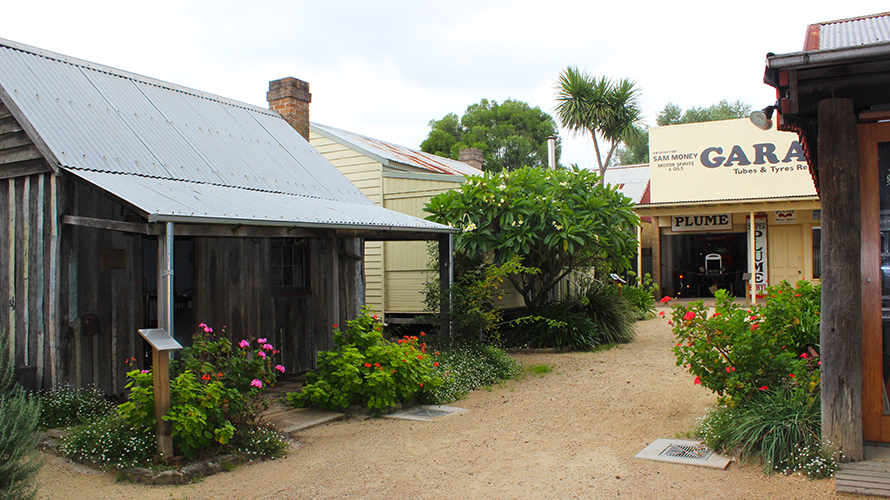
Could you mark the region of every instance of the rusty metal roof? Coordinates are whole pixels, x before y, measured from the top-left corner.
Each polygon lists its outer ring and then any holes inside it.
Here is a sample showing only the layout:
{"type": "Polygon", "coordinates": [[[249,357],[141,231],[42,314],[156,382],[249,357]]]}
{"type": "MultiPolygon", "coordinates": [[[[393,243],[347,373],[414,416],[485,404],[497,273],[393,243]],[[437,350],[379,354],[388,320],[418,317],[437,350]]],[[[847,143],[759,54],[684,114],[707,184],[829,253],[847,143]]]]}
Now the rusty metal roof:
{"type": "Polygon", "coordinates": [[[384,141],[316,123],[311,123],[309,129],[345,146],[359,149],[365,154],[373,157],[385,165],[391,166],[390,161],[405,165],[443,174],[470,176],[477,175],[483,175],[483,171],[459,161],[415,150],[384,141]]]}
{"type": "Polygon", "coordinates": [[[882,13],[814,24],[809,26],[805,40],[804,51],[843,49],[881,43],[890,42],[890,13],[882,13]]]}
{"type": "Polygon", "coordinates": [[[143,211],[146,217],[158,221],[194,216],[209,222],[227,222],[317,226],[325,224],[432,231],[451,231],[445,226],[377,207],[323,157],[277,113],[259,107],[85,61],[0,39],[0,97],[54,168],[65,170],[94,184],[143,211]]]}

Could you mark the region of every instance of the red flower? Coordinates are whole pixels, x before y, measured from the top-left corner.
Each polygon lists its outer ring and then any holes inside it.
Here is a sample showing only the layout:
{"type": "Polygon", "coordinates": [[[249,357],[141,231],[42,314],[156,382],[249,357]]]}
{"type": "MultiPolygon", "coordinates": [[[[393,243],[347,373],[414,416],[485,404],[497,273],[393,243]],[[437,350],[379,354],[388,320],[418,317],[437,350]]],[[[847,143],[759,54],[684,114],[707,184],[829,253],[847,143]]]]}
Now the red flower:
{"type": "Polygon", "coordinates": [[[426,335],[425,332],[421,331],[420,334],[421,336],[425,336],[426,335]]]}
{"type": "Polygon", "coordinates": [[[727,373],[737,370],[733,367],[726,367],[726,371],[727,373]]]}
{"type": "Polygon", "coordinates": [[[433,366],[438,367],[439,365],[439,363],[438,362],[434,362],[433,366]]]}
{"type": "Polygon", "coordinates": [[[752,331],[756,330],[759,326],[759,324],[753,324],[750,329],[752,330],[750,331],[752,331]]]}
{"type": "Polygon", "coordinates": [[[372,364],[367,362],[363,364],[367,368],[373,367],[372,366],[372,364]]]}
{"type": "Polygon", "coordinates": [[[419,387],[423,387],[423,383],[421,383],[423,382],[419,383],[419,387]]]}
{"type": "Polygon", "coordinates": [[[789,374],[789,376],[793,378],[794,377],[796,376],[792,373],[793,374],[789,374]]]}
{"type": "Polygon", "coordinates": [[[376,314],[371,317],[376,320],[377,318],[378,320],[378,316],[376,314]]]}
{"type": "Polygon", "coordinates": [[[694,381],[694,385],[699,385],[701,384],[700,377],[698,376],[697,375],[694,381]]]}
{"type": "Polygon", "coordinates": [[[381,366],[382,365],[378,362],[379,363],[374,363],[374,366],[380,368],[381,366]]]}
{"type": "Polygon", "coordinates": [[[685,320],[691,320],[695,318],[695,313],[692,311],[687,311],[683,318],[685,320]]]}
{"type": "Polygon", "coordinates": [[[333,324],[332,326],[333,328],[337,328],[338,326],[338,324],[333,324]]]}
{"type": "Polygon", "coordinates": [[[795,294],[794,296],[796,297],[800,297],[803,295],[799,294],[795,294]]]}
{"type": "Polygon", "coordinates": [[[805,359],[809,358],[808,357],[807,353],[802,353],[800,357],[805,359]]]}
{"type": "Polygon", "coordinates": [[[664,317],[665,315],[665,311],[660,311],[659,315],[660,317],[664,317]]]}
{"type": "Polygon", "coordinates": [[[666,303],[673,299],[670,298],[672,297],[666,296],[660,300],[660,303],[666,303]]]}
{"type": "Polygon", "coordinates": [[[712,318],[716,318],[717,317],[722,316],[719,312],[715,312],[712,316],[712,318]]]}
{"type": "Polygon", "coordinates": [[[423,358],[423,356],[422,355],[418,355],[417,358],[422,360],[423,358]]]}
{"type": "Polygon", "coordinates": [[[758,389],[761,391],[767,391],[768,389],[768,387],[767,386],[763,386],[758,389]]]}
{"type": "Polygon", "coordinates": [[[203,380],[211,380],[211,377],[207,374],[203,374],[201,378],[203,380]]]}
{"type": "Polygon", "coordinates": [[[676,345],[676,347],[679,347],[681,344],[679,341],[676,345]]]}

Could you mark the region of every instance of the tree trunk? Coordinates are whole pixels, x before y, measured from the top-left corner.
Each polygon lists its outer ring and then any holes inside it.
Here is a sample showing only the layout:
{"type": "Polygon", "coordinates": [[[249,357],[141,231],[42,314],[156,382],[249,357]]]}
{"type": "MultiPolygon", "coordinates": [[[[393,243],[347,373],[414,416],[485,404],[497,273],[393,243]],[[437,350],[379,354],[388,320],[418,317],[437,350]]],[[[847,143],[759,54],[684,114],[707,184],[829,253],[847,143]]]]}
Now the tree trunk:
{"type": "Polygon", "coordinates": [[[861,240],[860,179],[856,122],[852,101],[848,99],[826,99],[818,102],[818,154],[822,208],[822,249],[821,374],[822,438],[830,442],[852,461],[862,460],[863,454],[862,395],[861,240]]]}

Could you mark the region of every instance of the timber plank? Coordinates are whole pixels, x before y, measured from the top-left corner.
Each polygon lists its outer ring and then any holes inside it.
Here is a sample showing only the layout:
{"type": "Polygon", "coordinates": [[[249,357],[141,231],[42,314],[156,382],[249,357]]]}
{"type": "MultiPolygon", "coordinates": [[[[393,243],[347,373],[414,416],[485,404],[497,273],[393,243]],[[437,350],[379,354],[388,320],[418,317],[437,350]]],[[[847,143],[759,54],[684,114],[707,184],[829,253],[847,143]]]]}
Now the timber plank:
{"type": "Polygon", "coordinates": [[[15,119],[10,116],[0,117],[0,135],[11,134],[25,131],[15,119]]]}
{"type": "Polygon", "coordinates": [[[38,159],[42,159],[43,157],[37,147],[32,144],[24,146],[8,149],[4,149],[0,150],[0,164],[8,164],[38,159]]]}

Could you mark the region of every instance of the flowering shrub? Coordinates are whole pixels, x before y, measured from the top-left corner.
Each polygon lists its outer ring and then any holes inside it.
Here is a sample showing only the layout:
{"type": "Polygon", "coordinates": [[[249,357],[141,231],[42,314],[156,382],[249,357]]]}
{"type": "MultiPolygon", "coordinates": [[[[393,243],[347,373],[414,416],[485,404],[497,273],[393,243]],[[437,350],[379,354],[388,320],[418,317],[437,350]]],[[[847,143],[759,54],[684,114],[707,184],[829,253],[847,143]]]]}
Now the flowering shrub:
{"type": "Polygon", "coordinates": [[[104,417],[115,411],[115,405],[105,399],[103,392],[94,387],[89,389],[76,389],[67,385],[62,385],[40,393],[40,416],[38,426],[46,428],[66,427],[91,422],[98,418],[104,417]]]}
{"type": "MultiPolygon", "coordinates": [[[[281,364],[273,368],[272,357],[279,352],[263,338],[254,341],[242,340],[236,348],[227,338],[214,339],[210,326],[200,324],[202,331],[193,336],[193,345],[183,350],[182,358],[175,365],[177,374],[171,381],[171,409],[163,419],[171,422],[174,445],[188,457],[192,457],[202,450],[217,444],[227,444],[238,429],[254,425],[260,412],[268,405],[260,396],[263,386],[275,384],[277,372],[284,372],[281,364]]],[[[129,401],[117,407],[123,421],[135,429],[151,429],[155,426],[153,377],[150,370],[134,370],[126,374],[130,380],[126,387],[130,389],[129,401]]]]}
{"type": "Polygon", "coordinates": [[[444,404],[459,400],[475,389],[493,384],[501,380],[512,378],[519,374],[521,367],[520,363],[508,355],[505,351],[491,346],[467,344],[452,347],[440,353],[434,364],[434,370],[443,381],[441,385],[424,392],[423,399],[432,404],[444,404]]]}
{"type": "Polygon", "coordinates": [[[111,464],[121,467],[139,467],[151,462],[157,450],[156,438],[153,429],[135,428],[125,422],[117,415],[112,414],[93,422],[75,428],[63,439],[60,450],[67,457],[74,460],[81,460],[86,459],[105,464],[111,464]]]}
{"type": "Polygon", "coordinates": [[[736,304],[726,291],[718,290],[715,312],[710,315],[701,301],[687,305],[679,304],[673,308],[671,323],[678,342],[672,349],[677,358],[677,365],[686,367],[696,377],[694,382],[710,389],[722,397],[748,399],[758,392],[784,385],[798,388],[809,394],[817,394],[819,389],[818,343],[820,289],[806,282],[801,282],[794,288],[785,283],[767,289],[767,304],[747,310],[736,304]]]}
{"type": "Polygon", "coordinates": [[[307,373],[307,381],[300,393],[292,393],[287,396],[288,401],[298,407],[313,405],[324,408],[343,409],[355,403],[379,412],[397,403],[410,400],[424,388],[431,389],[442,382],[434,376],[432,356],[426,352],[426,345],[416,336],[406,337],[395,343],[385,340],[382,336],[383,326],[370,307],[364,306],[362,315],[348,322],[348,330],[334,333],[336,350],[318,352],[318,370],[307,373]]]}

